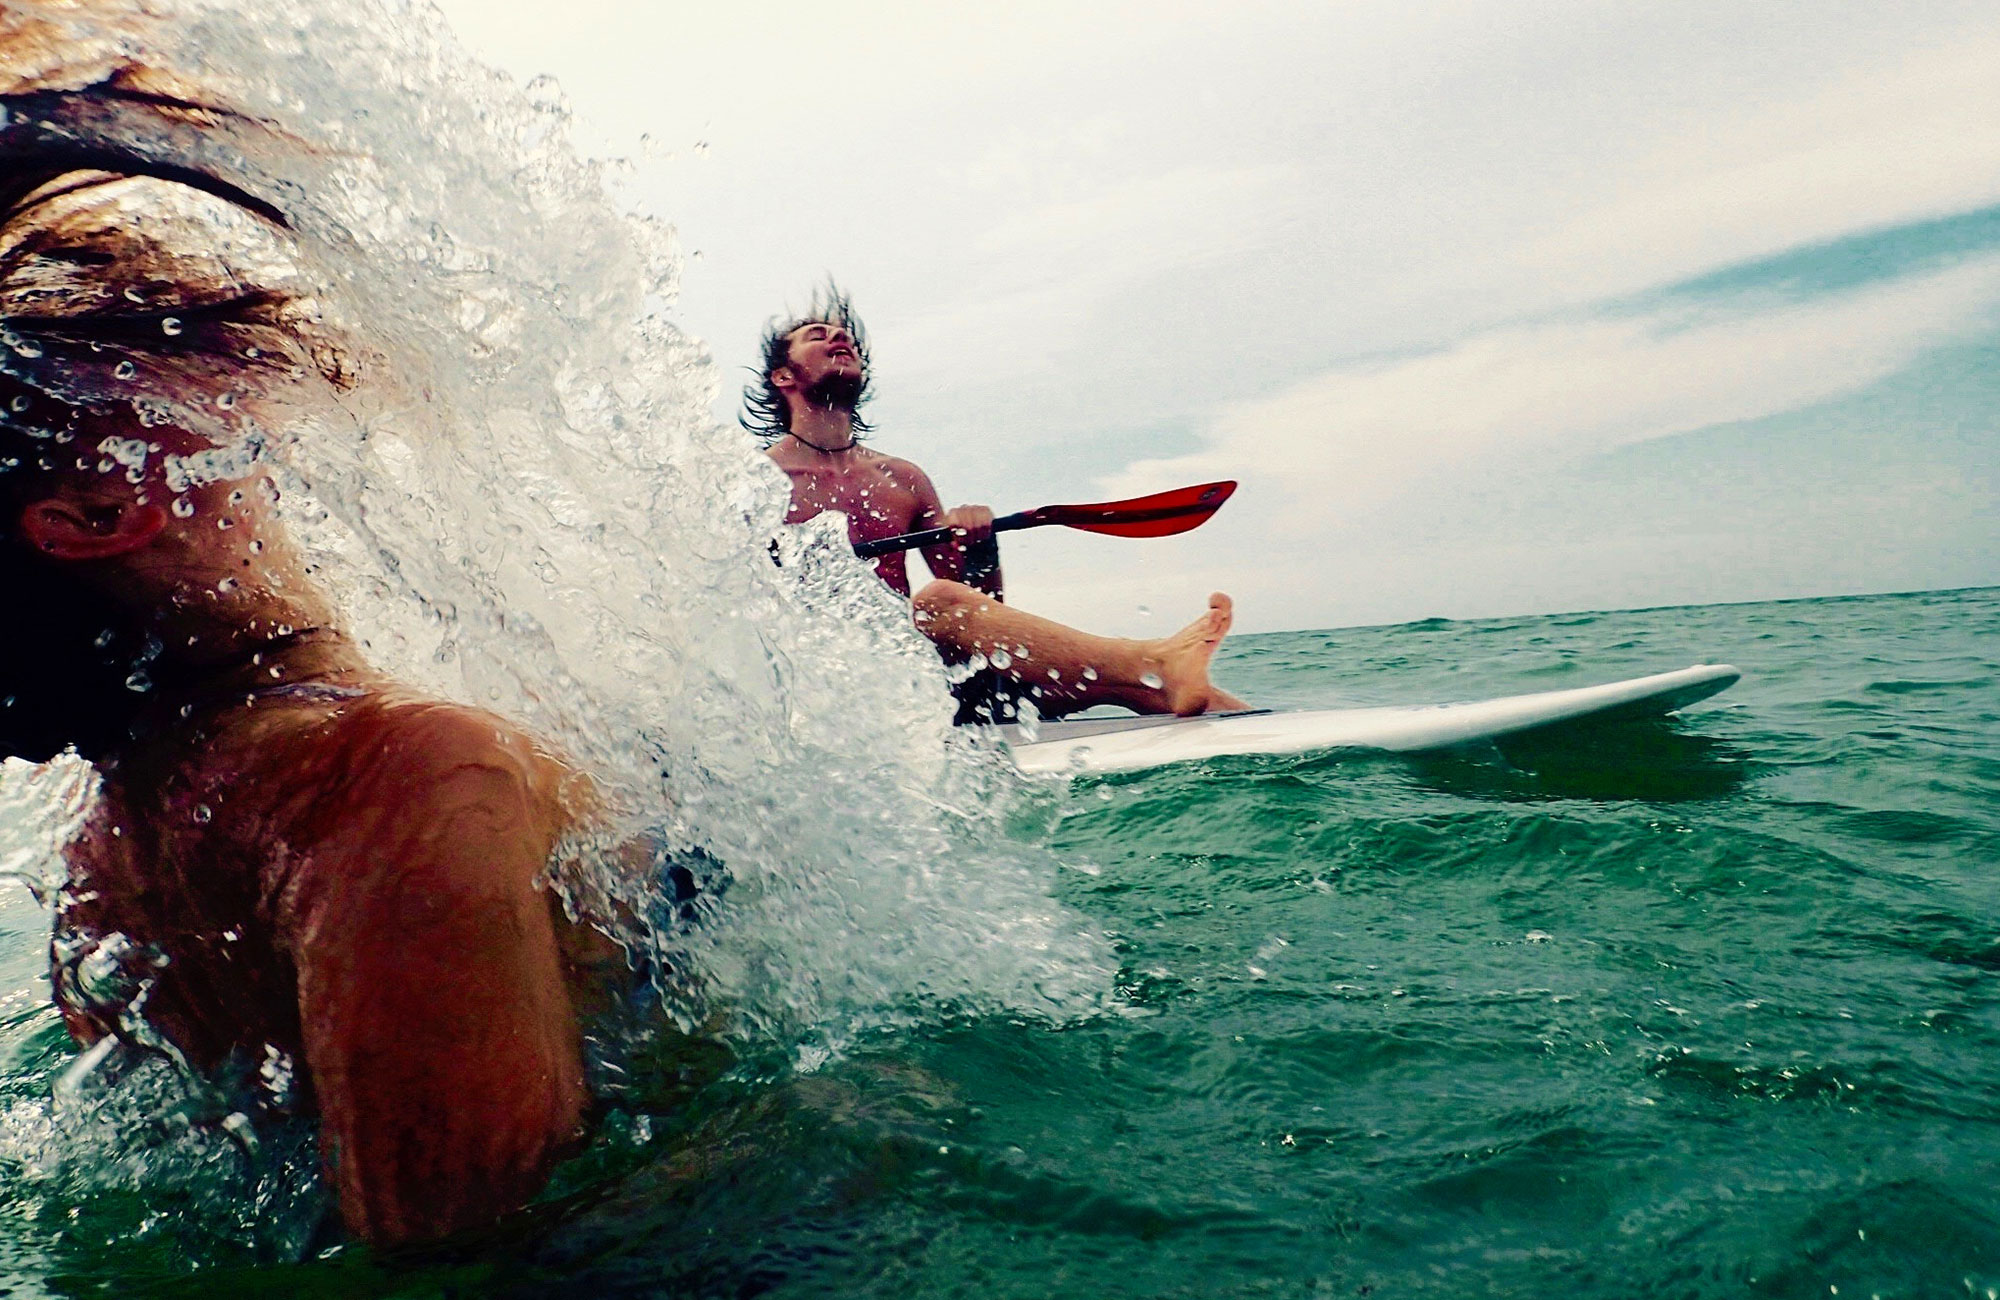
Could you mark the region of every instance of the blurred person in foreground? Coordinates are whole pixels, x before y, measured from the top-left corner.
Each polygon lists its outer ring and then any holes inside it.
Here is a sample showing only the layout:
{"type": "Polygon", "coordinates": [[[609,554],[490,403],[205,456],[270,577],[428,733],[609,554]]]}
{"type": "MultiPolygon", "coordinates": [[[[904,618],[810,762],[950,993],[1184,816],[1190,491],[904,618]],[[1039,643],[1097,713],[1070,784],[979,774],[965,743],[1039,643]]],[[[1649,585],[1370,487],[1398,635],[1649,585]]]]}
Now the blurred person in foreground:
{"type": "Polygon", "coordinates": [[[1190,715],[1249,707],[1209,681],[1209,662],[1232,625],[1230,597],[1214,592],[1201,616],[1168,637],[1141,640],[1093,635],[1005,604],[991,508],[970,504],[946,510],[928,475],[912,462],[861,445],[869,427],[858,413],[871,387],[866,332],[845,294],[829,283],[802,317],[772,322],[763,336],[760,380],[745,391],[744,425],[765,440],[767,453],[790,478],[792,494],[786,523],[799,524],[829,510],[845,514],[852,545],[942,526],[956,530],[954,540],[922,550],[934,579],[913,594],[904,551],[895,551],[874,561],[881,580],[912,602],[915,624],[951,666],[976,665],[976,670],[952,688],[959,703],[958,722],[1011,721],[1024,698],[1046,719],[1107,703],[1139,713],[1190,715]]]}
{"type": "Polygon", "coordinates": [[[572,924],[538,879],[590,796],[582,779],[533,739],[493,714],[418,696],[372,670],[273,514],[275,492],[261,467],[205,464],[226,426],[277,431],[357,381],[300,274],[281,186],[214,161],[306,146],[125,54],[120,25],[154,21],[133,8],[9,0],[0,12],[0,583],[14,616],[0,647],[0,749],[34,762],[73,748],[102,773],[102,797],[66,854],[71,875],[58,900],[51,973],[57,1001],[91,1068],[120,1053],[162,1055],[197,1079],[233,1122],[316,1113],[324,1165],[348,1230],[378,1244],[431,1240],[491,1222],[526,1203],[585,1130],[586,1104],[580,1025],[620,955],[599,932],[572,924]]]}

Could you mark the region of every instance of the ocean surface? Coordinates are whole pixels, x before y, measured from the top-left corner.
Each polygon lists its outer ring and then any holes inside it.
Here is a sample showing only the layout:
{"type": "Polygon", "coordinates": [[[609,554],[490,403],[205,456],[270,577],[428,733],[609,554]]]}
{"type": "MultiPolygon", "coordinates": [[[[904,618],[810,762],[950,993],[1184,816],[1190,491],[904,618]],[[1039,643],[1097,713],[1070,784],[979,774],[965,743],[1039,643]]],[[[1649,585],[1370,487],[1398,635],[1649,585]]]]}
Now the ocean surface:
{"type": "Polygon", "coordinates": [[[146,1133],[113,1138],[60,1116],[47,1099],[74,1053],[47,998],[44,912],[12,883],[0,905],[0,1295],[1133,1296],[1993,1297],[2000,1286],[2000,589],[1246,635],[1225,646],[1217,677],[1258,703],[1287,707],[1434,702],[1578,685],[1720,660],[1745,670],[1741,684],[1684,715],[1417,758],[1343,755],[1216,762],[1030,790],[1007,831],[1059,860],[1058,899],[1108,938],[1118,969],[1101,1012],[1071,1019],[940,1013],[789,1064],[664,1052],[531,1216],[449,1254],[396,1260],[285,1235],[271,1225],[297,1213],[275,1175],[246,1180],[244,1151],[157,1112],[146,1133]]]}

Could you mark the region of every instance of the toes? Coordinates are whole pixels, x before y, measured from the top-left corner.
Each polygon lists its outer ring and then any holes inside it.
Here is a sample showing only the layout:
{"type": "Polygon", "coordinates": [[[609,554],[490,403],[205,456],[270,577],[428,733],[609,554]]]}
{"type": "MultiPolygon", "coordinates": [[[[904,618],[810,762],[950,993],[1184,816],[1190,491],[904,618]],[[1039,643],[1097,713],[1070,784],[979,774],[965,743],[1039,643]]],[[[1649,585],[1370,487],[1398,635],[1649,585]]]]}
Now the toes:
{"type": "Polygon", "coordinates": [[[1233,622],[1233,603],[1230,597],[1223,593],[1215,592],[1209,598],[1209,606],[1206,622],[1210,635],[1209,639],[1219,639],[1226,634],[1233,622]]]}

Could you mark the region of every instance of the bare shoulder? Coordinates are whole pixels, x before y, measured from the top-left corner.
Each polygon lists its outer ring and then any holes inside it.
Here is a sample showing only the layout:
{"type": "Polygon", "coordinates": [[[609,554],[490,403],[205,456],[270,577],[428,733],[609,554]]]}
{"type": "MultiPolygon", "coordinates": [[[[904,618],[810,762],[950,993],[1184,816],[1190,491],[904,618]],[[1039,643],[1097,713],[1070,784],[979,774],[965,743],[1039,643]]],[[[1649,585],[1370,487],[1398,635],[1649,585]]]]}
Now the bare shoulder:
{"type": "Polygon", "coordinates": [[[434,785],[456,781],[500,782],[538,805],[559,802],[571,772],[552,751],[514,723],[485,710],[421,696],[385,697],[372,715],[362,718],[360,732],[346,748],[359,748],[358,757],[378,768],[377,781],[415,780],[434,785]]]}
{"type": "Polygon", "coordinates": [[[552,840],[566,822],[584,780],[546,746],[509,721],[481,709],[389,690],[332,708],[277,711],[223,747],[210,767],[211,778],[230,782],[248,807],[240,808],[297,848],[347,837],[363,826],[372,836],[427,835],[462,817],[552,840]]]}
{"type": "Polygon", "coordinates": [[[901,486],[920,493],[932,489],[929,477],[923,469],[908,459],[869,450],[872,466],[877,473],[901,486]]]}

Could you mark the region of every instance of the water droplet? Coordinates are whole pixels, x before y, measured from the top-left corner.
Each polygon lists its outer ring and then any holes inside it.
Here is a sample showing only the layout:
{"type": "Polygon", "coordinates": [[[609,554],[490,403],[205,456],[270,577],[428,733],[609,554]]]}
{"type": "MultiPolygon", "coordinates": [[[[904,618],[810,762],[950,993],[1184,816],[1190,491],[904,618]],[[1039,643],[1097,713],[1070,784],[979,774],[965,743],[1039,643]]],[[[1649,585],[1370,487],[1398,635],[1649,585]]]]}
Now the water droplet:
{"type": "Polygon", "coordinates": [[[212,820],[213,811],[207,803],[199,803],[194,806],[192,817],[197,824],[207,824],[212,820]]]}
{"type": "Polygon", "coordinates": [[[1081,675],[1084,681],[1088,682],[1098,680],[1099,675],[1097,671],[1094,667],[1086,666],[1082,669],[1081,675]]]}
{"type": "Polygon", "coordinates": [[[143,693],[151,690],[153,685],[142,669],[127,676],[124,683],[127,689],[139,693],[143,693]]]}
{"type": "Polygon", "coordinates": [[[713,148],[707,140],[699,140],[693,147],[693,152],[696,157],[703,158],[709,157],[713,148]]]}
{"type": "Polygon", "coordinates": [[[1541,943],[1550,941],[1553,937],[1549,932],[1537,929],[1527,932],[1524,937],[1525,941],[1531,943],[1541,943]]]}
{"type": "Polygon", "coordinates": [[[1148,672],[1141,676],[1139,680],[1142,685],[1150,689],[1158,690],[1163,688],[1164,682],[1158,673],[1148,672]]]}
{"type": "Polygon", "coordinates": [[[143,293],[136,287],[128,287],[123,290],[123,297],[129,302],[142,306],[146,301],[143,293]]]}
{"type": "Polygon", "coordinates": [[[18,395],[10,400],[10,408],[16,413],[23,413],[30,409],[32,403],[30,399],[23,395],[18,395]]]}
{"type": "Polygon", "coordinates": [[[162,319],[161,326],[163,334],[171,337],[180,335],[183,331],[183,324],[178,318],[172,317],[162,319]]]}
{"type": "Polygon", "coordinates": [[[129,361],[121,361],[114,368],[113,373],[115,378],[122,380],[129,380],[134,378],[137,373],[136,365],[129,361]]]}
{"type": "Polygon", "coordinates": [[[1137,612],[1140,616],[1147,617],[1151,617],[1152,611],[1149,605],[1141,604],[1137,606],[1137,612]]]}
{"type": "Polygon", "coordinates": [[[237,400],[236,394],[229,392],[225,392],[217,396],[216,402],[217,406],[223,409],[233,408],[237,400]]]}
{"type": "Polygon", "coordinates": [[[261,553],[264,548],[263,542],[259,539],[252,539],[248,545],[248,550],[254,554],[261,553]]]}
{"type": "Polygon", "coordinates": [[[193,516],[195,512],[195,506],[186,497],[180,496],[175,498],[171,504],[170,509],[174,516],[185,519],[193,516]]]}
{"type": "Polygon", "coordinates": [[[1012,665],[1012,657],[1003,649],[996,647],[988,657],[991,666],[1003,671],[1012,665]]]}

